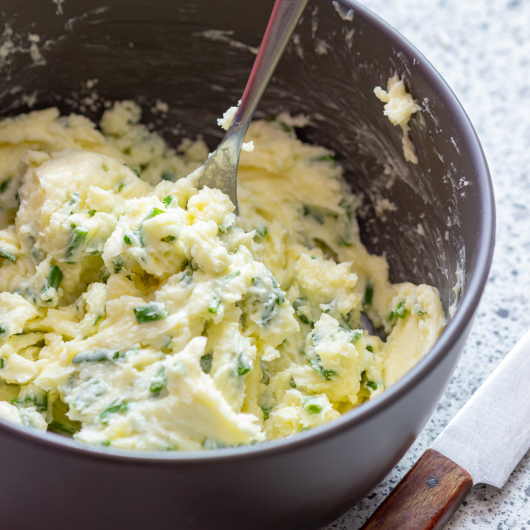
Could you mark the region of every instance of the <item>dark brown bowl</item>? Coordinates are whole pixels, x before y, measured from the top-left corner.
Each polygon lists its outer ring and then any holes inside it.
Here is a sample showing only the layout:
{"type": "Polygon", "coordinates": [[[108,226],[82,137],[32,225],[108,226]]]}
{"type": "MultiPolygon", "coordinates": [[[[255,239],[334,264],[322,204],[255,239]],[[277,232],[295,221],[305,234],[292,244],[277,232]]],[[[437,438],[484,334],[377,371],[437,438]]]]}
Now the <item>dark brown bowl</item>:
{"type": "MultiPolygon", "coordinates": [[[[494,199],[487,164],[472,125],[450,88],[422,55],[398,33],[364,7],[351,0],[340,0],[343,7],[354,10],[353,21],[342,19],[330,0],[311,1],[296,32],[298,44],[291,43],[258,110],[262,117],[283,110],[311,115],[314,125],[297,131],[302,138],[335,149],[354,191],[364,193],[365,214],[360,221],[364,241],[372,252],[388,254],[393,280],[437,285],[446,311],[453,302],[457,271],[462,270],[464,283],[457,311],[434,348],[418,365],[380,397],[311,432],[288,439],[250,447],[195,453],[135,453],[82,445],[55,434],[41,435],[0,420],[2,526],[11,529],[139,529],[143,528],[216,529],[317,529],[350,508],[384,477],[408,449],[429,418],[444,391],[463,348],[488,275],[494,243],[494,199]],[[412,136],[421,162],[416,166],[404,162],[400,130],[383,117],[381,104],[372,92],[396,71],[405,77],[408,87],[425,111],[412,121],[412,136]],[[374,203],[384,197],[398,205],[398,210],[387,212],[386,221],[374,214],[374,203]],[[387,188],[386,166],[397,176],[394,186],[387,188]],[[315,52],[320,39],[328,44],[325,55],[315,52]],[[415,230],[421,222],[425,236],[415,230]]],[[[255,56],[243,45],[258,46],[272,8],[272,1],[230,0],[105,0],[80,0],[57,3],[29,0],[3,0],[2,16],[13,30],[15,45],[28,49],[27,33],[38,34],[45,64],[35,64],[28,53],[14,51],[2,66],[0,82],[1,115],[10,115],[29,110],[20,94],[36,94],[35,109],[57,104],[63,111],[84,111],[96,119],[102,112],[101,98],[86,109],[87,80],[97,78],[97,96],[110,100],[132,98],[145,108],[145,121],[153,121],[174,145],[180,140],[168,132],[178,122],[183,136],[204,134],[212,149],[221,138],[214,119],[240,98],[255,56]],[[148,111],[159,97],[171,106],[166,120],[148,111]],[[203,31],[215,29],[234,33],[217,34],[221,41],[205,37],[203,31]]]]}

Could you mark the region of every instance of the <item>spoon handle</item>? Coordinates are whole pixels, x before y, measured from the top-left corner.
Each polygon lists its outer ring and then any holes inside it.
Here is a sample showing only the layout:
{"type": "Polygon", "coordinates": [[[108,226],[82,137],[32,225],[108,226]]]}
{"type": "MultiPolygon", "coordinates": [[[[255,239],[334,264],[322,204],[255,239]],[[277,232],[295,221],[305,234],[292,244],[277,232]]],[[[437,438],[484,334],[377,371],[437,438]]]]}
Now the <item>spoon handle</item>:
{"type": "Polygon", "coordinates": [[[228,195],[235,206],[235,213],[238,214],[237,193],[237,171],[240,153],[244,138],[259,102],[283,52],[308,0],[276,0],[269,22],[233,123],[229,128],[219,146],[200,170],[202,174],[199,183],[200,188],[207,186],[211,188],[218,188],[228,195]]]}
{"type": "Polygon", "coordinates": [[[244,136],[264,92],[283,53],[293,31],[306,5],[308,0],[276,0],[272,13],[242,98],[234,122],[227,135],[236,131],[244,136]]]}

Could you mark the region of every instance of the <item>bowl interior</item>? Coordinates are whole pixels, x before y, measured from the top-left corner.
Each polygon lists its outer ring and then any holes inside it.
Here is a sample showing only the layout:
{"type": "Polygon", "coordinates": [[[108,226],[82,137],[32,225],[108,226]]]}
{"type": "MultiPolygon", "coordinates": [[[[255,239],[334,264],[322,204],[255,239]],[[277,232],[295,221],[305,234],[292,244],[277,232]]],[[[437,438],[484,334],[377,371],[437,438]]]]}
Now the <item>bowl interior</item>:
{"type": "MultiPolygon", "coordinates": [[[[328,1],[311,0],[258,110],[257,117],[266,117],[284,110],[309,115],[312,124],[297,131],[302,139],[334,149],[353,190],[364,197],[359,219],[363,241],[372,253],[387,254],[393,282],[427,283],[438,287],[446,313],[459,294],[453,289],[461,274],[463,287],[486,258],[484,247],[491,247],[493,208],[481,152],[470,128],[464,129],[465,115],[455,100],[448,99],[444,83],[411,46],[383,23],[376,23],[361,5],[343,0],[341,9],[328,1]],[[405,161],[401,143],[402,132],[383,116],[383,105],[372,92],[375,86],[386,88],[387,79],[395,73],[404,76],[409,90],[424,109],[411,120],[411,136],[420,159],[417,166],[405,161]],[[354,9],[353,18],[347,14],[350,7],[354,9]]],[[[177,146],[183,138],[203,135],[212,150],[223,136],[215,119],[240,99],[274,1],[219,0],[108,0],[103,8],[97,0],[84,0],[62,3],[4,0],[2,12],[5,29],[0,41],[0,83],[0,117],[54,105],[64,112],[81,112],[97,120],[110,101],[132,98],[144,109],[144,120],[162,132],[169,144],[177,146]],[[168,113],[157,111],[157,100],[168,104],[168,113]]]]}

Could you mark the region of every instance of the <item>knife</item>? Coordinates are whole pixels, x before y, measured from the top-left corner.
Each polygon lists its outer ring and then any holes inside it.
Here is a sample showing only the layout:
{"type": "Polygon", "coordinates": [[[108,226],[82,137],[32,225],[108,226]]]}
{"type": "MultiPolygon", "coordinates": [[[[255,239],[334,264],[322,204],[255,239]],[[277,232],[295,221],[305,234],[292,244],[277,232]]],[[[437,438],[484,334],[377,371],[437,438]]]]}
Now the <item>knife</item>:
{"type": "Polygon", "coordinates": [[[488,484],[501,489],[519,462],[530,448],[530,330],[523,337],[443,431],[419,460],[377,509],[360,530],[439,530],[446,524],[474,484],[488,484]]]}

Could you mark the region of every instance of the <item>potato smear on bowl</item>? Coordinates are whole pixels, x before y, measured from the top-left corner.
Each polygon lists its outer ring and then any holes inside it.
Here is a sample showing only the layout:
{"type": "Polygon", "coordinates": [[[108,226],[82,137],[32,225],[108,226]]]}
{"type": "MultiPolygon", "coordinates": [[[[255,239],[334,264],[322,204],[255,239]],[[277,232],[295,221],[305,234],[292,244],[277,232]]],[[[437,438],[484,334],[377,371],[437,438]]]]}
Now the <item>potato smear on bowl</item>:
{"type": "Polygon", "coordinates": [[[197,189],[197,170],[209,153],[203,141],[184,141],[177,151],[140,123],[140,108],[127,100],[104,112],[99,128],[80,115],[60,116],[56,108],[33,112],[0,122],[0,416],[16,423],[73,436],[77,441],[120,448],[154,450],[195,450],[235,446],[290,436],[327,422],[381,394],[421,359],[436,341],[446,322],[436,287],[389,283],[386,259],[368,254],[360,239],[355,216],[360,202],[349,190],[332,151],[300,142],[294,133],[295,120],[287,115],[252,123],[247,138],[255,150],[241,153],[239,176],[240,217],[227,196],[217,189],[197,189]],[[385,341],[361,328],[361,312],[389,336],[385,341]]]}

